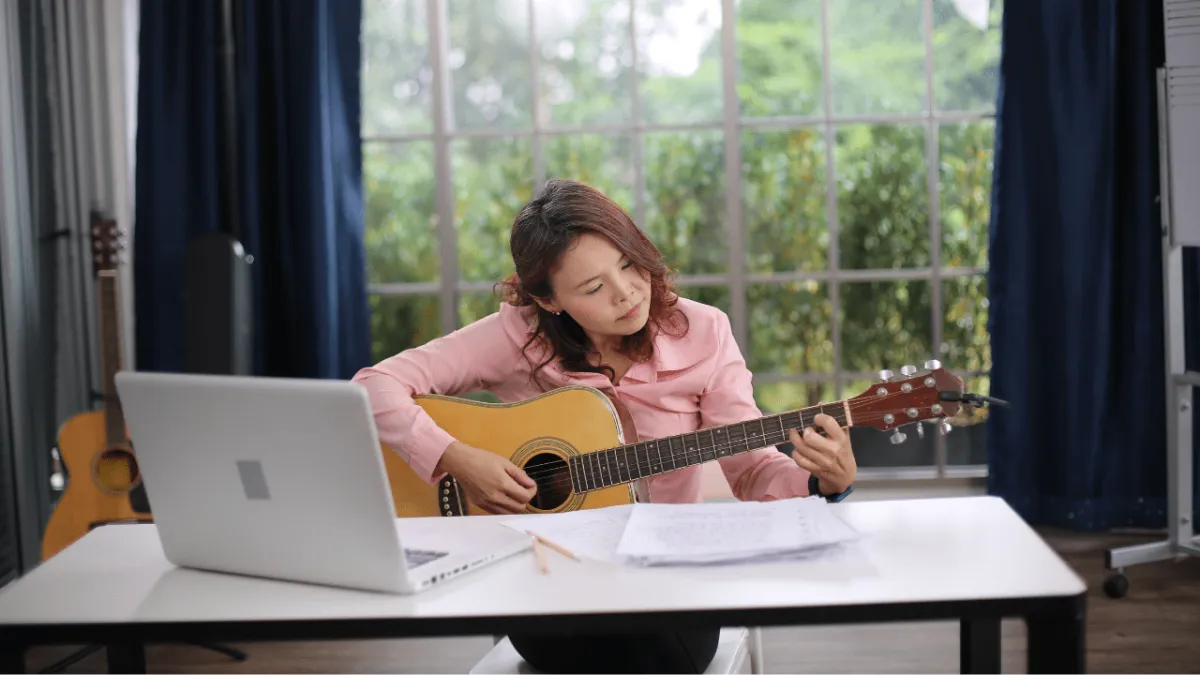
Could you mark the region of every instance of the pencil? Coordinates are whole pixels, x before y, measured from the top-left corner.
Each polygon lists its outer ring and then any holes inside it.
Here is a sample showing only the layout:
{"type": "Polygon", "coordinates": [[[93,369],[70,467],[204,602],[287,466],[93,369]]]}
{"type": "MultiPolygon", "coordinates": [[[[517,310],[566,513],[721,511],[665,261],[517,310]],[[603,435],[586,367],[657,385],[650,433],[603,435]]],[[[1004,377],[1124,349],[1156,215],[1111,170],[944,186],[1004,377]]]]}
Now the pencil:
{"type": "Polygon", "coordinates": [[[539,539],[535,536],[533,538],[533,547],[535,554],[537,563],[540,569],[544,574],[549,572],[546,556],[539,539]]]}
{"type": "Polygon", "coordinates": [[[530,531],[526,530],[527,534],[529,534],[537,541],[539,541],[546,546],[567,557],[578,561],[582,560],[575,554],[566,548],[530,531]]]}

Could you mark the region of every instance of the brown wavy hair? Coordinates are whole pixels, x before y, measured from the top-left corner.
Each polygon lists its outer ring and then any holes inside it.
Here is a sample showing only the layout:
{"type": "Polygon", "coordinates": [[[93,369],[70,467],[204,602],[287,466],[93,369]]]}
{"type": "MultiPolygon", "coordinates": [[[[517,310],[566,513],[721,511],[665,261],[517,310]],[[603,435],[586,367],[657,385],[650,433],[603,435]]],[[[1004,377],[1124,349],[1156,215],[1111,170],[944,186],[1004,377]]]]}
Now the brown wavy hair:
{"type": "Polygon", "coordinates": [[[515,216],[510,235],[510,249],[516,272],[497,284],[503,300],[515,306],[535,308],[533,332],[522,351],[533,367],[533,380],[539,383],[538,372],[558,357],[567,371],[603,373],[611,379],[615,374],[611,366],[592,366],[587,357],[596,350],[581,326],[565,313],[556,315],[543,309],[534,299],[550,300],[553,295],[550,279],[551,270],[580,234],[587,232],[605,237],[651,279],[651,298],[648,321],[641,330],[623,338],[619,350],[636,363],[652,357],[654,337],[660,332],[682,337],[688,330],[687,319],[676,306],[678,299],[673,283],[674,270],[669,268],[659,250],[616,202],[593,187],[573,180],[553,179],[515,216]],[[542,360],[535,363],[527,351],[535,344],[540,346],[542,360]]]}

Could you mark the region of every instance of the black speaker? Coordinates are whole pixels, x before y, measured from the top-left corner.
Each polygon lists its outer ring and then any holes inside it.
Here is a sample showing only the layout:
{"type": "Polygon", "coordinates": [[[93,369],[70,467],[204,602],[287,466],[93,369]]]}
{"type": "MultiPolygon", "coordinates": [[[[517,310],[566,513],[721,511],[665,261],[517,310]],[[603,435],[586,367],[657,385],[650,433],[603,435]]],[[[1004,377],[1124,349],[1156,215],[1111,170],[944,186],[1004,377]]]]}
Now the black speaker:
{"type": "Polygon", "coordinates": [[[210,374],[252,375],[253,367],[253,292],[251,274],[252,256],[248,255],[238,241],[227,233],[209,232],[196,238],[190,243],[186,254],[184,290],[184,372],[210,374]]]}

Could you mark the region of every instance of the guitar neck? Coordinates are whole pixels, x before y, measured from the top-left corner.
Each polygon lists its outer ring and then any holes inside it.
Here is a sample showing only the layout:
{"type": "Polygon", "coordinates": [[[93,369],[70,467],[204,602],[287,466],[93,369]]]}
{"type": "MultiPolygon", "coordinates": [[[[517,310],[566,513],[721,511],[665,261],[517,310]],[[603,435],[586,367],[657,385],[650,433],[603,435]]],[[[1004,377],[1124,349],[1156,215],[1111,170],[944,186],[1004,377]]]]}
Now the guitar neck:
{"type": "Polygon", "coordinates": [[[108,447],[124,445],[127,439],[124,417],[115,386],[115,375],[122,367],[122,346],[120,337],[119,316],[118,280],[116,270],[104,270],[97,273],[98,311],[99,315],[102,374],[102,389],[104,397],[104,408],[106,439],[108,447]]]}
{"type": "Polygon", "coordinates": [[[823,413],[833,418],[842,428],[853,425],[848,401],[843,400],[756,419],[638,443],[629,444],[572,457],[569,461],[575,491],[582,492],[609,487],[787,442],[789,430],[812,427],[814,418],[823,413]]]}

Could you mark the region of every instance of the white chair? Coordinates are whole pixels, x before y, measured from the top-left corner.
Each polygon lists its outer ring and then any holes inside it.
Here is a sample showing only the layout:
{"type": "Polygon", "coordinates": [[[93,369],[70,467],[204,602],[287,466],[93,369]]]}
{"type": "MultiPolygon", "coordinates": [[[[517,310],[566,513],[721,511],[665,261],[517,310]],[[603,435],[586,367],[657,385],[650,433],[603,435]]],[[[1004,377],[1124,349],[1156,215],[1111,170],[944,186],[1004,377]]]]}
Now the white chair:
{"type": "MultiPolygon", "coordinates": [[[[711,675],[731,675],[737,673],[763,674],[761,635],[758,628],[726,627],[721,630],[716,653],[705,673],[711,675]]],[[[540,673],[522,659],[506,636],[498,642],[470,671],[471,675],[536,675],[540,673]]]]}

